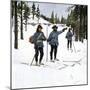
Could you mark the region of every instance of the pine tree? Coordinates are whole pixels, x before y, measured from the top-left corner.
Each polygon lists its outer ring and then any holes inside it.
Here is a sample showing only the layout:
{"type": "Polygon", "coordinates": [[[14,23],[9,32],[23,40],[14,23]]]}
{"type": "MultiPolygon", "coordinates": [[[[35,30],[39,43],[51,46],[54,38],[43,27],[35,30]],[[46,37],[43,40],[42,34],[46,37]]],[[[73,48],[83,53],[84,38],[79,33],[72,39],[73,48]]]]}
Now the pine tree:
{"type": "Polygon", "coordinates": [[[66,24],[66,20],[62,15],[61,20],[61,24],[66,24]]]}
{"type": "Polygon", "coordinates": [[[58,16],[57,21],[57,23],[60,24],[60,20],[58,16]]]}
{"type": "MultiPolygon", "coordinates": [[[[18,7],[17,5],[18,11],[18,16],[20,19],[20,37],[23,41],[24,37],[23,33],[24,34],[23,32],[24,28],[23,29],[23,24],[26,24],[24,22],[24,18],[26,21],[25,16],[26,18],[25,14],[27,10],[26,9],[26,5],[27,7],[26,2],[22,1],[21,1],[19,2],[18,3],[18,7]]],[[[27,27],[26,26],[26,28],[27,28],[27,27]]]]}
{"type": "Polygon", "coordinates": [[[40,12],[39,5],[38,5],[36,13],[37,19],[38,17],[38,21],[39,23],[40,16],[40,12]]]}
{"type": "Polygon", "coordinates": [[[80,23],[79,36],[79,40],[83,42],[84,39],[87,38],[87,6],[83,5],[79,5],[80,18],[80,23]]]}
{"type": "Polygon", "coordinates": [[[67,18],[67,26],[70,26],[71,25],[72,28],[73,28],[73,33],[75,33],[75,40],[78,41],[79,38],[79,28],[78,27],[79,27],[79,24],[78,23],[80,22],[78,21],[78,14],[80,13],[77,11],[78,9],[76,9],[75,11],[74,10],[71,10],[71,13],[70,14],[69,13],[67,18]],[[76,11],[76,12],[75,12],[76,11]]]}
{"type": "Polygon", "coordinates": [[[56,25],[58,23],[57,20],[58,22],[57,14],[55,14],[55,21],[56,25]]]}
{"type": "Polygon", "coordinates": [[[68,14],[67,23],[68,24],[70,24],[74,29],[74,30],[76,37],[76,38],[74,39],[79,40],[83,42],[83,39],[86,38],[87,38],[87,6],[83,5],[74,5],[74,8],[71,12],[69,16],[68,14]]]}
{"type": "Polygon", "coordinates": [[[55,23],[54,12],[53,10],[52,12],[50,22],[54,24],[55,23]]]}
{"type": "Polygon", "coordinates": [[[24,13],[25,27],[25,31],[27,31],[27,22],[29,18],[30,13],[30,9],[28,5],[26,3],[24,9],[25,10],[24,13]]]}
{"type": "Polygon", "coordinates": [[[32,9],[33,18],[34,20],[35,12],[36,8],[34,3],[33,2],[32,9]]]}

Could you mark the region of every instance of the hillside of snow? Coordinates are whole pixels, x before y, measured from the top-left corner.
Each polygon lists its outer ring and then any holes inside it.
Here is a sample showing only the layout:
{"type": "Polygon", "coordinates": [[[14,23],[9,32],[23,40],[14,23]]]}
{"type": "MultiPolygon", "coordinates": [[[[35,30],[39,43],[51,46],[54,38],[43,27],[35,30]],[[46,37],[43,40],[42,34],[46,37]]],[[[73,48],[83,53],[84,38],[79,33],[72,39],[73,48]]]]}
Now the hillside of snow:
{"type": "MultiPolygon", "coordinates": [[[[73,43],[72,47],[73,51],[72,52],[67,50],[67,41],[65,37],[67,30],[63,33],[59,35],[59,44],[58,48],[57,57],[59,60],[54,63],[50,62],[50,46],[45,40],[44,45],[44,56],[42,61],[45,65],[38,67],[40,66],[35,66],[34,67],[35,61],[33,62],[33,66],[30,66],[30,64],[32,60],[35,53],[34,46],[33,44],[29,43],[29,37],[35,33],[37,26],[37,24],[33,25],[29,24],[32,23],[38,23],[37,19],[36,17],[33,21],[31,17],[28,22],[28,28],[26,32],[24,29],[24,40],[21,40],[20,37],[20,30],[18,33],[19,37],[18,41],[19,49],[17,50],[13,48],[14,44],[14,33],[12,29],[12,85],[13,89],[18,88],[28,88],[39,87],[56,86],[72,85],[87,84],[87,40],[84,40],[84,43],[78,42],[80,41],[76,42],[74,40],[74,36],[73,39],[73,43]]],[[[49,26],[44,24],[44,23],[49,24],[51,24],[50,23],[41,18],[40,19],[39,23],[42,23],[43,31],[47,38],[52,30],[52,26],[54,25],[49,25],[49,26]]],[[[67,26],[58,25],[58,30],[63,30],[61,29],[67,26]]]]}

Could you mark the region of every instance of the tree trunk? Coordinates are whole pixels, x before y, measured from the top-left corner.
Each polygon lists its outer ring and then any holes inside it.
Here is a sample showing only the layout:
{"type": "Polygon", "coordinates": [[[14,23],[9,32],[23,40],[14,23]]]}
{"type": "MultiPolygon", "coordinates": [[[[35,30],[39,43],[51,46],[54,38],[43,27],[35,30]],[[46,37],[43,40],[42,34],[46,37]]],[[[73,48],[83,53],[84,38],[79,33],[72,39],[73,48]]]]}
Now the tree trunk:
{"type": "Polygon", "coordinates": [[[14,15],[15,17],[14,13],[15,7],[14,3],[15,5],[14,1],[11,1],[11,29],[13,27],[14,21],[14,15]]]}
{"type": "Polygon", "coordinates": [[[86,36],[86,21],[85,23],[86,19],[85,12],[85,7],[84,9],[84,14],[83,12],[84,17],[83,15],[84,20],[83,18],[84,23],[83,21],[84,26],[83,24],[84,28],[83,26],[84,29],[83,34],[84,32],[84,36],[83,36],[85,40],[86,36]]]}
{"type": "Polygon", "coordinates": [[[21,2],[21,39],[23,39],[23,18],[22,9],[23,5],[22,4],[22,0],[21,2]]]}
{"type": "Polygon", "coordinates": [[[34,9],[32,12],[33,17],[32,18],[34,21],[34,9]]]}
{"type": "Polygon", "coordinates": [[[27,17],[26,19],[25,23],[26,21],[25,26],[25,31],[27,31],[27,17]]]}
{"type": "Polygon", "coordinates": [[[86,39],[88,39],[88,17],[86,12],[86,26],[85,24],[86,28],[86,39]]]}
{"type": "Polygon", "coordinates": [[[75,29],[75,41],[78,41],[79,39],[79,30],[77,26],[75,29]]]}
{"type": "Polygon", "coordinates": [[[17,17],[17,1],[15,1],[15,17],[14,15],[15,19],[15,25],[14,36],[15,36],[14,47],[16,49],[18,49],[18,30],[17,17]]]}
{"type": "Polygon", "coordinates": [[[83,42],[83,30],[84,32],[83,27],[83,6],[80,6],[80,23],[79,36],[79,40],[83,42]]]}
{"type": "Polygon", "coordinates": [[[88,33],[87,28],[88,22],[87,11],[87,6],[83,7],[85,8],[85,14],[84,12],[85,18],[85,23],[84,21],[85,25],[85,39],[87,39],[87,31],[88,33]]]}

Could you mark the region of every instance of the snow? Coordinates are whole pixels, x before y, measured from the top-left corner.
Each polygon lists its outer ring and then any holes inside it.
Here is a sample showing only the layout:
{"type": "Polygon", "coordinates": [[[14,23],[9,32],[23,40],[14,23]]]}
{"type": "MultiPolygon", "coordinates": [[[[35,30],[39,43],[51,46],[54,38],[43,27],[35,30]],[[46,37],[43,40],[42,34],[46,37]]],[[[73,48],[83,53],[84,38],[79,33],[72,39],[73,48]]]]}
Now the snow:
{"type": "Polygon", "coordinates": [[[50,24],[50,23],[42,18],[41,17],[38,22],[38,19],[35,15],[34,19],[33,20],[32,16],[33,18],[32,13],[29,18],[31,19],[28,20],[28,24],[33,23],[41,23],[50,24]],[[43,22],[42,23],[42,21],[43,21],[43,22]]]}
{"type": "MultiPolygon", "coordinates": [[[[24,40],[20,40],[20,31],[18,32],[19,38],[18,40],[19,44],[19,48],[18,50],[14,49],[14,33],[12,29],[12,87],[13,89],[18,88],[28,88],[39,87],[56,86],[73,85],[83,84],[87,84],[87,40],[84,40],[84,43],[79,42],[75,42],[73,39],[73,52],[67,50],[67,41],[65,37],[67,30],[59,36],[59,44],[57,57],[59,60],[54,63],[50,62],[50,58],[49,54],[50,50],[50,46],[45,40],[44,45],[44,55],[43,60],[42,60],[45,65],[40,67],[38,66],[30,66],[30,64],[32,60],[35,53],[33,44],[29,43],[28,38],[35,33],[37,26],[38,25],[31,25],[32,22],[37,23],[37,19],[35,16],[35,20],[32,20],[32,17],[28,22],[28,28],[26,32],[24,29],[24,40]]],[[[47,38],[52,30],[52,25],[49,26],[44,24],[45,23],[49,24],[50,23],[44,20],[45,19],[40,18],[40,23],[44,23],[42,24],[43,28],[43,32],[47,38]]],[[[58,25],[58,30],[63,30],[61,29],[67,26],[62,27],[62,25],[58,25]]],[[[35,64],[35,61],[32,63],[35,64]]]]}

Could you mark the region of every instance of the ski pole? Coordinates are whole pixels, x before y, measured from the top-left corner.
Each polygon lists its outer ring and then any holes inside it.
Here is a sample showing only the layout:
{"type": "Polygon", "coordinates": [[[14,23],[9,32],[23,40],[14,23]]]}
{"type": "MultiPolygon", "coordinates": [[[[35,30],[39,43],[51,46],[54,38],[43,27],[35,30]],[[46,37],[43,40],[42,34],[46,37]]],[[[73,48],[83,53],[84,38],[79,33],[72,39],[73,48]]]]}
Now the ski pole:
{"type": "Polygon", "coordinates": [[[35,54],[30,64],[30,66],[31,66],[34,60],[35,56],[35,54]]]}
{"type": "MultiPolygon", "coordinates": [[[[48,43],[47,41],[47,46],[46,55],[47,53],[46,58],[46,63],[48,60],[48,43]]],[[[48,28],[50,25],[51,24],[47,24],[46,33],[47,39],[48,37],[48,28]]]]}
{"type": "Polygon", "coordinates": [[[73,45],[75,53],[76,53],[76,49],[75,48],[74,43],[73,41],[73,45]]]}
{"type": "MultiPolygon", "coordinates": [[[[47,53],[46,58],[46,63],[48,60],[48,43],[47,41],[47,44],[46,55],[47,53]]],[[[46,35],[48,38],[48,26],[47,24],[46,35]]]]}

